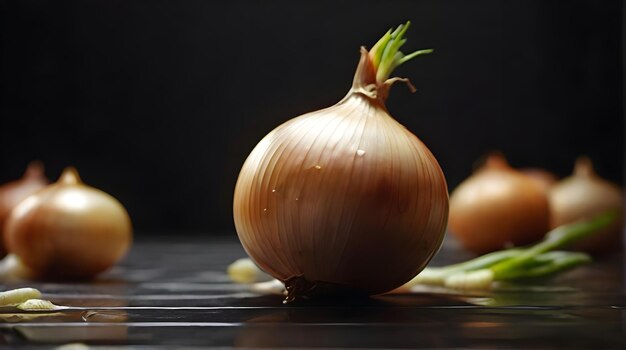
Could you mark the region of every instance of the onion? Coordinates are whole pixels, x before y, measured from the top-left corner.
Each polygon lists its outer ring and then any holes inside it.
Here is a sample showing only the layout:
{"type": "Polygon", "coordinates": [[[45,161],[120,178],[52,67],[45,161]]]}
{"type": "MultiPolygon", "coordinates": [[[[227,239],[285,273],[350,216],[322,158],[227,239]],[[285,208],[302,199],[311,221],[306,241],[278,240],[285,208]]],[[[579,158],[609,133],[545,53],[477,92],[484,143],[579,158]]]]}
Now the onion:
{"type": "Polygon", "coordinates": [[[564,179],[552,188],[549,194],[551,209],[551,226],[555,227],[564,224],[588,218],[608,210],[617,210],[621,214],[614,224],[577,244],[572,248],[595,253],[621,248],[621,243],[624,224],[623,215],[623,192],[619,186],[599,177],[594,171],[591,160],[586,157],[579,157],[576,162],[574,172],[571,176],[564,179]]]}
{"type": "Polygon", "coordinates": [[[2,237],[4,236],[4,225],[9,214],[14,207],[28,196],[45,187],[49,183],[45,176],[42,163],[36,161],[30,163],[21,179],[4,184],[0,188],[0,258],[7,254],[2,237]]]}
{"type": "Polygon", "coordinates": [[[242,167],[234,192],[234,219],[238,235],[245,249],[254,262],[267,273],[285,283],[288,291],[287,301],[323,294],[354,293],[373,295],[391,290],[405,283],[423,269],[438,249],[444,236],[448,211],[448,198],[445,178],[434,156],[419,139],[391,117],[384,105],[390,86],[401,78],[387,79],[396,66],[418,55],[433,51],[424,49],[405,56],[398,50],[404,42],[403,36],[408,24],[388,33],[368,52],[363,48],[352,86],[346,97],[334,106],[289,120],[272,131],[254,148],[242,167]]]}
{"type": "Polygon", "coordinates": [[[80,279],[89,278],[111,266],[121,258],[130,246],[132,233],[131,222],[125,209],[116,199],[101,191],[83,184],[74,168],[67,168],[56,183],[50,185],[27,198],[14,208],[6,222],[5,242],[9,251],[17,256],[25,265],[36,273],[38,278],[49,279],[80,279]]]}
{"type": "Polygon", "coordinates": [[[449,230],[460,242],[465,248],[479,254],[493,251],[514,245],[524,245],[541,239],[549,228],[549,207],[546,193],[538,184],[527,176],[510,167],[502,155],[493,153],[487,160],[483,167],[459,185],[452,193],[450,199],[450,207],[449,230]]]}

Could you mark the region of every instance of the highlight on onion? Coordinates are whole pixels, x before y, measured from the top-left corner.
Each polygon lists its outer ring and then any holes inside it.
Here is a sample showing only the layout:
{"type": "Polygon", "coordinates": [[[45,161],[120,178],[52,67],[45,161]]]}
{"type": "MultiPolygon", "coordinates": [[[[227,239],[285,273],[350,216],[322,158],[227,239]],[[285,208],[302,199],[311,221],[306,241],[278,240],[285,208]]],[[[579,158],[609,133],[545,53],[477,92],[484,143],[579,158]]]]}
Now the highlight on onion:
{"type": "Polygon", "coordinates": [[[83,279],[90,278],[112,266],[125,254],[131,244],[132,228],[130,219],[124,207],[113,197],[102,191],[83,184],[75,168],[66,168],[58,181],[28,197],[15,207],[6,222],[5,243],[10,253],[15,254],[25,266],[31,269],[40,279],[83,279]]]}
{"type": "Polygon", "coordinates": [[[620,249],[623,236],[624,226],[623,210],[624,206],[622,189],[617,185],[598,176],[595,172],[591,160],[587,157],[579,157],[576,162],[573,174],[561,181],[550,190],[549,195],[551,210],[551,226],[554,227],[588,218],[608,210],[616,210],[621,214],[614,224],[598,233],[576,244],[573,248],[579,250],[583,250],[593,253],[599,253],[616,249],[620,249]]]}
{"type": "Polygon", "coordinates": [[[421,50],[405,56],[398,50],[406,42],[403,37],[409,26],[409,22],[389,31],[368,51],[363,48],[352,86],[347,95],[334,106],[294,118],[277,127],[258,143],[242,166],[234,193],[234,219],[238,235],[247,253],[259,267],[285,284],[288,291],[286,302],[318,295],[348,293],[373,295],[389,291],[405,283],[423,269],[441,245],[447,221],[448,197],[444,175],[433,155],[419,139],[390,116],[384,103],[393,82],[409,80],[389,77],[394,68],[412,58],[433,50],[421,50]]]}
{"type": "Polygon", "coordinates": [[[482,167],[462,183],[450,194],[450,206],[449,231],[456,237],[463,247],[478,254],[482,254],[512,246],[524,245],[540,240],[548,230],[550,213],[547,195],[543,189],[534,181],[527,176],[509,166],[505,158],[499,152],[490,156],[482,167]]]}
{"type": "Polygon", "coordinates": [[[3,184],[0,188],[0,257],[6,256],[6,250],[3,239],[1,239],[4,235],[4,226],[7,218],[13,208],[23,200],[30,195],[47,186],[48,180],[45,176],[42,162],[32,161],[28,166],[22,178],[14,181],[3,184]]]}

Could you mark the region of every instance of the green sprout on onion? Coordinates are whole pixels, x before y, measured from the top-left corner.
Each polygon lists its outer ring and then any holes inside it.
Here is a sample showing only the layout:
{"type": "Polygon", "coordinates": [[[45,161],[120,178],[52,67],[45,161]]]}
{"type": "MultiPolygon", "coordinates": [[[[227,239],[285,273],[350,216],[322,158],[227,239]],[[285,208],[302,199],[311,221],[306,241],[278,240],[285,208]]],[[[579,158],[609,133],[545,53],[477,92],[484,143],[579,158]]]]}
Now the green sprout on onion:
{"type": "Polygon", "coordinates": [[[418,50],[405,56],[399,49],[407,42],[404,36],[409,27],[412,22],[408,21],[404,25],[400,25],[394,30],[390,30],[373,46],[369,52],[370,58],[376,70],[376,81],[381,82],[386,81],[395,68],[404,63],[420,55],[432,53],[434,49],[426,49],[418,50]]]}

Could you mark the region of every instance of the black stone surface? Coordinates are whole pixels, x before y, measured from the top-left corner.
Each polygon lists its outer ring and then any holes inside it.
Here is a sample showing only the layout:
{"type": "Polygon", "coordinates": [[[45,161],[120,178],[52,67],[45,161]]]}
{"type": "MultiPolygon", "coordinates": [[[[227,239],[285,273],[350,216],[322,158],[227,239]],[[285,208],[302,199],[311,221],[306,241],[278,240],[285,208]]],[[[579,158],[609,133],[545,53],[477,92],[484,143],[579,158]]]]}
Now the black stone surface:
{"type": "MultiPolygon", "coordinates": [[[[514,348],[626,348],[626,302],[621,254],[610,256],[546,282],[522,285],[501,286],[497,291],[465,294],[438,289],[426,289],[410,294],[336,300],[325,300],[284,306],[280,296],[263,296],[249,292],[246,286],[231,284],[225,272],[227,264],[246,255],[236,239],[188,239],[182,236],[177,240],[160,238],[135,242],[133,249],[123,262],[94,281],[87,283],[59,283],[37,282],[3,283],[2,290],[30,285],[41,290],[45,298],[70,309],[54,313],[19,312],[15,309],[0,309],[0,347],[53,348],[73,343],[76,347],[169,348],[398,348],[514,348]]],[[[431,264],[438,265],[459,261],[470,257],[449,240],[431,264]]]]}

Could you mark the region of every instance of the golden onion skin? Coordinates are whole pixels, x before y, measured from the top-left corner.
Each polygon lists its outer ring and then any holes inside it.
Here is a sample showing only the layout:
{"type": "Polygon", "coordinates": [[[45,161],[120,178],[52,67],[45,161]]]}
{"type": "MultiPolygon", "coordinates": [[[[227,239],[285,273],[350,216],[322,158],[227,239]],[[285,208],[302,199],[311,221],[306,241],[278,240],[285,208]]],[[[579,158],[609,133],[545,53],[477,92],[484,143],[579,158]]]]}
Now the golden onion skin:
{"type": "Polygon", "coordinates": [[[74,168],[68,168],[64,172],[59,181],[28,197],[11,212],[6,225],[5,242],[10,252],[18,256],[23,263],[35,272],[38,278],[47,279],[83,279],[90,278],[105,270],[121,259],[131,245],[132,235],[132,227],[130,219],[125,209],[117,200],[101,190],[83,184],[74,168]]]}
{"type": "Polygon", "coordinates": [[[591,160],[586,157],[580,157],[576,162],[574,173],[556,184],[551,188],[549,195],[551,214],[551,228],[577,221],[587,219],[613,209],[619,213],[617,220],[608,227],[575,244],[572,249],[585,251],[597,254],[621,249],[624,231],[624,219],[623,214],[624,202],[622,189],[617,185],[602,178],[595,173],[591,160]]]}
{"type": "Polygon", "coordinates": [[[534,180],[509,166],[501,155],[492,155],[484,166],[458,186],[452,193],[450,197],[450,207],[449,230],[457,239],[463,247],[477,254],[481,254],[506,248],[510,246],[525,245],[541,239],[549,229],[549,204],[545,190],[534,180]]]}
{"type": "MultiPolygon", "coordinates": [[[[234,195],[234,219],[238,235],[247,253],[267,273],[288,284],[294,280],[307,281],[310,287],[330,285],[371,295],[386,292],[401,286],[422,270],[440,247],[445,231],[448,212],[448,196],[445,178],[435,158],[422,142],[387,113],[382,99],[358,92],[358,82],[346,97],[335,106],[295,118],[279,126],[260,141],[244,163],[237,182],[234,195]]],[[[359,67],[370,64],[365,51],[359,67]]]]}

